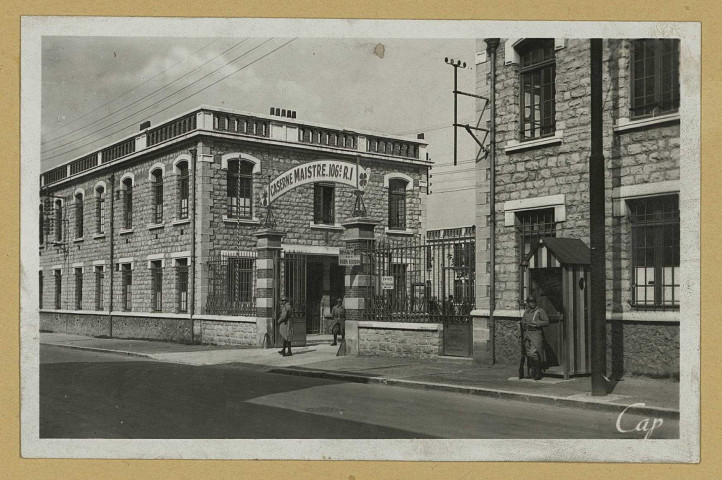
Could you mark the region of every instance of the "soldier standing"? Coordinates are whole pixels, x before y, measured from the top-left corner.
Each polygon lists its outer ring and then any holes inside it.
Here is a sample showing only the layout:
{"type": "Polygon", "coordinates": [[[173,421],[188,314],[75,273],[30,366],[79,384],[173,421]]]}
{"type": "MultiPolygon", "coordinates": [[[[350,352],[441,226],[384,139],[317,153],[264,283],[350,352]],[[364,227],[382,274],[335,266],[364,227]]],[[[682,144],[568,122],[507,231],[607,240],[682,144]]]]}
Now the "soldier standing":
{"type": "Polygon", "coordinates": [[[345,339],[345,308],[343,305],[343,299],[339,297],[336,304],[333,308],[331,312],[335,322],[332,328],[333,338],[333,346],[337,345],[337,338],[340,333],[342,341],[346,340],[345,339]]]}
{"type": "Polygon", "coordinates": [[[282,304],[277,322],[279,326],[279,330],[283,340],[283,349],[278,352],[284,356],[292,356],[291,345],[293,334],[291,314],[291,308],[290,301],[285,296],[280,299],[282,304]]]}
{"type": "Polygon", "coordinates": [[[527,307],[521,319],[521,324],[523,343],[523,348],[533,372],[534,380],[541,380],[543,373],[543,367],[545,359],[543,327],[549,326],[549,319],[545,311],[541,308],[537,306],[537,301],[532,295],[526,298],[527,307]]]}

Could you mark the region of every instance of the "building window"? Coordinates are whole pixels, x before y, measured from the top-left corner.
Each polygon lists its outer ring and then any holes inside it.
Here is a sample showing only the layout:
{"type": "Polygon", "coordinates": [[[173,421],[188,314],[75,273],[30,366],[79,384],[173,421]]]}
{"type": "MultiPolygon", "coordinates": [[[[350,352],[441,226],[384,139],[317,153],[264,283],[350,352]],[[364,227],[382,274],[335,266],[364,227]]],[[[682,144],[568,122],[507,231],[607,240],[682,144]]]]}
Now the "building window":
{"type": "Polygon", "coordinates": [[[335,215],[334,211],[335,207],[335,190],[334,186],[319,184],[314,184],[314,223],[332,225],[335,223],[335,215]]]}
{"type": "Polygon", "coordinates": [[[95,306],[96,310],[104,310],[104,293],[105,275],[104,266],[95,266],[95,306]]]}
{"type": "Polygon", "coordinates": [[[131,229],[133,225],[133,182],[131,178],[126,178],[123,182],[122,186],[123,198],[123,229],[131,229]]]}
{"type": "Polygon", "coordinates": [[[679,307],[680,287],[680,240],[678,195],[664,196],[632,200],[628,201],[632,231],[632,304],[639,308],[654,307],[679,307]]]}
{"type": "Polygon", "coordinates": [[[62,274],[61,270],[54,270],[55,290],[55,300],[54,298],[55,309],[61,309],[62,285],[62,274]]]}
{"type": "Polygon", "coordinates": [[[406,230],[406,193],[407,181],[396,179],[391,179],[389,182],[389,219],[388,221],[389,229],[406,230]]]}
{"type": "Polygon", "coordinates": [[[39,209],[39,245],[43,245],[45,242],[44,227],[45,229],[44,222],[44,211],[43,213],[44,207],[42,203],[41,202],[39,209]]]}
{"type": "Polygon", "coordinates": [[[227,181],[227,193],[228,203],[227,216],[230,218],[252,218],[252,200],[253,164],[245,161],[234,160],[228,162],[227,181]]]}
{"type": "Polygon", "coordinates": [[[178,219],[187,219],[189,215],[189,170],[187,162],[178,163],[178,168],[180,173],[178,187],[179,210],[178,219]]]}
{"type": "Polygon", "coordinates": [[[151,273],[151,295],[152,311],[158,312],[162,311],[162,270],[162,260],[157,260],[155,261],[151,261],[151,265],[150,269],[151,273]]]}
{"type": "Polygon", "coordinates": [[[63,208],[61,200],[56,200],[54,205],[54,213],[55,217],[54,221],[55,225],[55,240],[59,243],[63,241],[63,208]]]}
{"type": "Polygon", "coordinates": [[[163,223],[163,173],[161,169],[157,169],[152,172],[152,180],[151,184],[152,188],[153,214],[153,223],[158,224],[163,223]]]}
{"type": "Polygon", "coordinates": [[[104,234],[105,218],[105,188],[101,186],[96,189],[96,234],[104,234]]]}
{"type": "Polygon", "coordinates": [[[673,39],[641,39],[632,41],[631,50],[631,117],[637,117],[662,114],[678,111],[680,99],[679,74],[679,40],[673,39]]]}
{"type": "Polygon", "coordinates": [[[43,287],[43,283],[44,279],[42,271],[39,271],[39,309],[43,309],[43,292],[44,288],[43,287]]]}
{"type": "Polygon", "coordinates": [[[520,58],[520,109],[521,113],[520,134],[521,141],[555,134],[555,64],[554,39],[528,39],[516,48],[520,58]]]}
{"type": "MultiPolygon", "coordinates": [[[[556,237],[556,228],[554,218],[554,208],[549,208],[520,212],[516,214],[516,224],[519,256],[517,264],[520,265],[525,258],[530,252],[532,247],[542,237],[556,237]]],[[[529,287],[528,268],[520,267],[519,281],[520,289],[519,293],[520,297],[520,301],[527,297],[530,293],[529,287]]],[[[539,257],[543,255],[550,255],[546,249],[538,249],[534,258],[529,260],[529,265],[547,265],[548,261],[539,257]]]]}
{"type": "Polygon", "coordinates": [[[83,268],[75,268],[74,272],[75,286],[75,310],[82,310],[83,294],[83,268]]]}
{"type": "Polygon", "coordinates": [[[120,269],[121,273],[121,306],[124,311],[132,311],[132,264],[122,264],[120,269]]]}
{"type": "Polygon", "coordinates": [[[75,195],[75,238],[83,238],[84,232],[84,201],[82,192],[75,195]]]}
{"type": "Polygon", "coordinates": [[[176,262],[176,271],[177,285],[176,289],[178,298],[178,313],[188,313],[188,292],[189,274],[188,259],[178,259],[176,262]]]}

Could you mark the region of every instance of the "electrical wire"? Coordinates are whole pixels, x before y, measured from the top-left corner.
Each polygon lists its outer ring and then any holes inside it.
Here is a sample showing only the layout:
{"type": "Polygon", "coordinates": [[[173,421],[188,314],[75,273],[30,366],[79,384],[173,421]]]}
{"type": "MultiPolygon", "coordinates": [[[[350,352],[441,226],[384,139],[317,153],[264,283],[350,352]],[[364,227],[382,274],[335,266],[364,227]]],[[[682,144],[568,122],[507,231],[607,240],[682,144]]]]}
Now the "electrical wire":
{"type": "MultiPolygon", "coordinates": [[[[136,104],[160,91],[166,90],[170,86],[178,81],[199,70],[209,63],[246,42],[249,39],[245,39],[221,53],[212,59],[197,67],[170,83],[119,109],[101,118],[90,124],[47,141],[44,143],[52,142],[64,137],[75,134],[96,123],[112,117],[116,114],[136,104]]],[[[63,144],[48,148],[41,153],[45,153],[65,146],[111,127],[143,111],[143,109],[106,126],[101,128],[63,144]]],[[[218,71],[229,64],[225,64],[212,71],[211,73],[164,97],[155,103],[146,108],[153,106],[195,84],[218,71]]],[[[254,50],[253,49],[240,56],[242,56],[254,50]]],[[[260,44],[257,48],[264,44],[260,44]]],[[[241,57],[237,57],[234,61],[241,57]]]]}
{"type": "Polygon", "coordinates": [[[458,191],[475,190],[477,186],[469,186],[471,187],[458,188],[438,191],[434,191],[430,187],[430,195],[443,193],[458,192],[458,191]]]}
{"type": "MultiPolygon", "coordinates": [[[[215,39],[171,66],[141,83],[133,87],[125,92],[103,104],[84,114],[58,127],[48,131],[46,135],[65,128],[79,120],[86,117],[104,107],[130,93],[161,75],[172,69],[176,66],[190,58],[219,40],[220,39],[215,39]]],[[[52,139],[47,141],[48,142],[56,139],[52,139]]],[[[46,141],[41,142],[46,144],[46,141]]]]}
{"type": "MultiPolygon", "coordinates": [[[[423,126],[419,128],[412,130],[400,133],[395,133],[392,135],[402,136],[409,135],[415,133],[424,133],[453,127],[453,124],[443,123],[444,124],[439,124],[423,127],[423,126]]],[[[475,116],[466,120],[462,120],[462,122],[469,122],[475,119],[475,116]]]]}
{"type": "MultiPolygon", "coordinates": [[[[153,115],[160,113],[196,95],[236,73],[265,58],[291,43],[297,39],[295,36],[293,39],[274,49],[264,55],[240,68],[232,72],[218,80],[170,105],[152,114],[153,115]]],[[[123,131],[133,126],[137,122],[133,122],[103,137],[84,144],[64,152],[42,159],[44,161],[56,158],[94,143],[103,138],[106,138],[115,134],[123,131]]],[[[160,102],[155,102],[157,103],[145,108],[145,110],[155,105],[160,102]]],[[[228,63],[231,63],[236,60],[234,60],[228,63]]]]}

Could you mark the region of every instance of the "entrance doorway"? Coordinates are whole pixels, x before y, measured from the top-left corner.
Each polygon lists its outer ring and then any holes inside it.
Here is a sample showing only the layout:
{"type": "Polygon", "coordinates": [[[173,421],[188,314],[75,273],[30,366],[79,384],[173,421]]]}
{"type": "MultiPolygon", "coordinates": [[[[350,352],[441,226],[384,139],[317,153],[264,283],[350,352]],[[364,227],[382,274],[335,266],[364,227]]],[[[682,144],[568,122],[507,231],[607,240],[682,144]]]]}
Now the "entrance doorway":
{"type": "Polygon", "coordinates": [[[307,284],[306,295],[307,310],[306,313],[306,324],[305,326],[307,334],[316,334],[321,333],[322,304],[324,289],[323,290],[324,268],[324,264],[315,258],[311,257],[308,263],[306,283],[307,284]]]}

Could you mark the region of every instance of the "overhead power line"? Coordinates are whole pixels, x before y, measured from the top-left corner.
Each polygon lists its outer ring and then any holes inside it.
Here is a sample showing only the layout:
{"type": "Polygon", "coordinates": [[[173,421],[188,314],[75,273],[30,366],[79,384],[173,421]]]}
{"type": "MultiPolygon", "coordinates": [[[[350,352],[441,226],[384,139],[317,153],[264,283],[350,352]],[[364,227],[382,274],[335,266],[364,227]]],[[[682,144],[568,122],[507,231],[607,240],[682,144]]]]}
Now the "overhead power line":
{"type": "Polygon", "coordinates": [[[430,193],[431,195],[435,194],[446,193],[463,191],[470,190],[475,190],[477,186],[473,186],[469,187],[459,188],[455,188],[444,190],[435,190],[432,188],[430,193]]]}
{"type": "MultiPolygon", "coordinates": [[[[261,60],[272,54],[296,40],[296,36],[294,38],[260,57],[237,69],[227,75],[178,101],[171,104],[166,107],[151,114],[154,115],[162,112],[192,97],[240,71],[261,60]]],[[[44,159],[42,160],[49,160],[66,154],[92,144],[103,138],[106,138],[123,131],[133,126],[137,122],[133,122],[100,138],[81,145],[77,147],[44,159]]],[[[159,103],[160,101],[151,105],[136,113],[139,113],[159,103]]],[[[184,87],[184,89],[179,90],[178,93],[188,87],[184,87]]],[[[232,63],[235,59],[228,63],[232,63]]],[[[259,47],[255,47],[254,50],[259,47]]],[[[130,118],[130,116],[125,118],[130,118]]]]}
{"type": "MultiPolygon", "coordinates": [[[[131,107],[161,91],[163,91],[182,79],[196,72],[209,63],[246,42],[249,39],[245,39],[206,62],[180,77],[133,102],[87,125],[44,142],[43,143],[53,142],[65,137],[81,131],[95,123],[111,118],[118,113],[131,107]]],[[[45,153],[69,144],[75,141],[80,140],[110,127],[130,117],[126,116],[118,121],[94,131],[82,137],[77,138],[64,144],[48,148],[42,153],[45,153]]],[[[174,95],[214,73],[228,65],[227,62],[209,74],[193,82],[177,91],[166,96],[159,101],[161,101],[174,95]]],[[[130,114],[130,116],[135,115],[143,111],[143,110],[130,114]]]]}
{"type": "MultiPolygon", "coordinates": [[[[47,133],[51,133],[65,128],[79,120],[95,112],[117,100],[134,91],[140,87],[172,69],[176,66],[190,58],[219,40],[220,39],[215,39],[194,52],[184,57],[183,59],[164,70],[153,76],[141,83],[136,85],[127,91],[86,113],[58,127],[48,131],[47,133]]],[[[47,141],[52,141],[56,139],[52,139],[47,141]]],[[[42,143],[46,143],[44,140],[42,143]]]]}
{"type": "MultiPolygon", "coordinates": [[[[427,126],[423,126],[416,129],[400,133],[393,133],[399,136],[409,135],[415,133],[426,133],[426,132],[439,130],[447,128],[452,128],[453,124],[443,123],[439,124],[427,126]]],[[[462,121],[468,122],[474,120],[474,117],[462,121]]]]}

